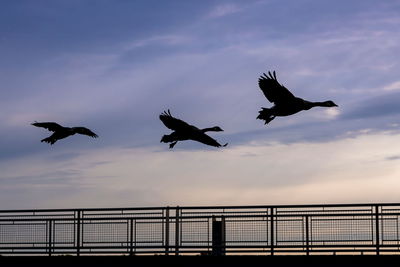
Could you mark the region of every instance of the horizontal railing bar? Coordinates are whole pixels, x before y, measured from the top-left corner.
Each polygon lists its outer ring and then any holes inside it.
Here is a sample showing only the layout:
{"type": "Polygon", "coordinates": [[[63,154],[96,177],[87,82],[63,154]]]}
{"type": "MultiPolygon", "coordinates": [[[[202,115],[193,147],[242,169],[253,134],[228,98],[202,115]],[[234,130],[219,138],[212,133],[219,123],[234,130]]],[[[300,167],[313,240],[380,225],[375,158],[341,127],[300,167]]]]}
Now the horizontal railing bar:
{"type": "Polygon", "coordinates": [[[173,209],[178,208],[182,210],[184,209],[188,210],[193,209],[252,209],[256,208],[260,209],[279,208],[291,208],[322,207],[358,207],[363,206],[367,207],[376,206],[400,206],[400,203],[359,203],[355,204],[315,204],[293,205],[260,205],[238,206],[175,206],[153,207],[135,207],[113,208],[84,208],[62,209],[32,209],[10,210],[0,210],[0,213],[28,212],[49,212],[84,211],[101,211],[132,210],[164,210],[168,208],[173,209]]]}
{"type": "MultiPolygon", "coordinates": [[[[237,215],[231,214],[222,216],[225,218],[254,218],[273,217],[277,219],[281,217],[288,218],[292,217],[292,218],[315,217],[375,217],[375,214],[360,214],[356,213],[352,214],[351,213],[337,214],[331,214],[292,214],[270,215],[265,214],[243,215],[237,215]]],[[[101,220],[106,221],[120,220],[120,221],[133,219],[134,220],[147,220],[151,221],[156,220],[162,220],[166,218],[163,215],[158,217],[84,217],[79,220],[84,223],[92,221],[97,221],[101,220]]],[[[12,218],[8,219],[0,218],[0,222],[21,221],[46,221],[50,220],[57,221],[76,221],[78,218],[12,218]]],[[[190,219],[211,218],[214,216],[204,216],[200,215],[196,216],[179,216],[179,220],[190,219]]],[[[384,213],[378,213],[379,216],[400,216],[400,212],[398,213],[392,213],[388,214],[384,213]]],[[[176,216],[170,216],[169,219],[172,220],[176,220],[176,216]]],[[[352,220],[359,220],[365,218],[355,218],[352,220]]],[[[332,218],[332,220],[338,219],[340,218],[332,218]]],[[[380,220],[385,220],[385,218],[380,218],[380,220]]],[[[386,218],[386,220],[391,220],[391,218],[386,218]]],[[[158,222],[162,224],[162,221],[158,222]]]]}
{"type": "Polygon", "coordinates": [[[36,212],[34,213],[43,212],[65,212],[70,211],[68,212],[81,211],[83,212],[88,211],[103,211],[110,210],[108,211],[127,210],[162,210],[168,208],[166,207],[127,207],[123,208],[82,208],[62,209],[36,209],[6,210],[0,210],[0,213],[15,213],[13,212],[21,213],[23,212],[27,213],[36,212]]]}
{"type": "MultiPolygon", "coordinates": [[[[375,253],[374,251],[368,250],[344,250],[332,251],[316,250],[314,251],[309,251],[310,254],[317,254],[317,255],[325,253],[325,254],[344,253],[375,253]]],[[[128,255],[132,254],[128,251],[84,251],[79,253],[81,255],[89,255],[93,254],[102,255],[116,255],[114,254],[123,255],[128,255]]],[[[268,250],[244,250],[246,251],[238,250],[230,250],[225,252],[228,254],[247,253],[272,253],[268,250]]],[[[191,251],[179,251],[180,254],[194,254],[198,255],[203,254],[211,255],[211,251],[203,250],[205,251],[199,251],[195,250],[191,251]]],[[[294,253],[302,255],[306,255],[306,251],[299,251],[283,250],[275,251],[275,254],[289,254],[294,253]]],[[[132,253],[136,255],[149,254],[164,254],[166,251],[159,250],[157,251],[139,251],[132,253]]],[[[28,255],[33,254],[44,255],[49,254],[45,252],[15,252],[13,254],[28,255]]],[[[63,251],[58,252],[51,252],[55,255],[60,254],[68,254],[75,255],[77,252],[63,251]]],[[[400,253],[398,250],[387,250],[381,252],[397,252],[396,255],[400,253]]],[[[169,253],[175,253],[172,249],[169,253]]],[[[7,255],[12,253],[4,253],[7,255]]]]}
{"type": "MultiPolygon", "coordinates": [[[[342,244],[344,245],[333,245],[325,246],[311,245],[307,246],[311,249],[316,248],[322,248],[326,249],[335,248],[335,249],[340,248],[370,248],[375,250],[375,245],[366,245],[362,244],[356,245],[348,245],[342,244]]],[[[9,247],[0,249],[0,253],[4,253],[5,250],[32,250],[32,251],[49,249],[49,247],[9,247]]],[[[123,246],[94,246],[86,247],[84,246],[79,248],[82,250],[95,249],[126,249],[129,247],[123,246]]],[[[257,248],[270,249],[272,246],[252,245],[246,247],[233,245],[228,245],[223,248],[241,248],[245,250],[248,248],[257,248]]],[[[306,246],[291,246],[273,245],[274,249],[306,249],[306,246]]],[[[161,246],[136,246],[136,249],[165,249],[165,246],[159,245],[161,246]]],[[[213,246],[209,246],[203,245],[205,246],[180,246],[179,249],[188,249],[193,248],[204,249],[208,249],[213,246]]],[[[62,246],[64,247],[52,247],[51,250],[69,249],[73,250],[78,247],[68,247],[62,246]]],[[[382,248],[396,248],[400,249],[400,245],[381,245],[382,248]]]]}
{"type": "Polygon", "coordinates": [[[179,206],[180,209],[235,209],[256,208],[293,208],[314,207],[357,207],[364,206],[369,207],[378,205],[379,206],[400,206],[400,204],[398,203],[358,203],[356,204],[315,204],[293,205],[262,205],[240,206],[179,206]]]}

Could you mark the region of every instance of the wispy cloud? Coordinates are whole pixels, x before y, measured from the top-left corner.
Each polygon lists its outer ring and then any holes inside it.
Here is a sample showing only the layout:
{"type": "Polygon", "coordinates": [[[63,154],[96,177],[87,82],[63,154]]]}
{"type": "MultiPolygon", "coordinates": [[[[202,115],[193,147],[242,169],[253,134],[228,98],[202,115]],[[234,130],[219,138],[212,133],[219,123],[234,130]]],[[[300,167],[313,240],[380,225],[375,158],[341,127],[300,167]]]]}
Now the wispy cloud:
{"type": "Polygon", "coordinates": [[[222,17],[239,12],[241,9],[238,5],[234,4],[222,4],[214,7],[213,8],[207,15],[207,17],[212,18],[218,18],[222,17]]]}
{"type": "Polygon", "coordinates": [[[139,48],[151,45],[155,45],[159,46],[164,45],[180,45],[187,44],[191,39],[188,35],[184,36],[185,35],[156,35],[145,39],[135,40],[127,44],[123,45],[123,48],[129,51],[129,50],[137,48],[139,48]]]}
{"type": "Polygon", "coordinates": [[[395,155],[393,156],[389,156],[384,159],[390,161],[396,160],[399,160],[400,159],[400,155],[395,155]]]}
{"type": "Polygon", "coordinates": [[[344,112],[342,116],[343,119],[369,118],[387,116],[393,116],[400,113],[400,108],[398,104],[400,97],[400,92],[392,92],[390,93],[364,99],[362,102],[355,103],[344,112]]]}
{"type": "Polygon", "coordinates": [[[391,200],[397,196],[396,188],[400,185],[397,176],[399,170],[398,164],[391,164],[394,159],[382,161],[386,154],[398,156],[397,147],[392,145],[399,142],[399,135],[379,133],[364,134],[328,142],[315,143],[301,142],[289,144],[255,142],[251,145],[228,147],[223,150],[202,151],[198,150],[161,150],[157,147],[150,148],[108,148],[83,151],[75,157],[69,157],[62,162],[51,157],[44,158],[35,156],[36,160],[25,159],[25,173],[15,174],[15,166],[22,166],[16,162],[2,169],[1,190],[0,198],[4,199],[12,193],[24,189],[29,190],[29,194],[23,197],[23,202],[3,202],[3,208],[48,207],[70,207],[79,204],[86,207],[113,206],[171,205],[246,204],[308,203],[326,201],[336,202],[349,201],[362,202],[369,201],[370,197],[385,201],[391,200]],[[55,201],[45,203],[42,195],[45,189],[61,194],[55,201]],[[372,185],[377,183],[384,194],[377,192],[372,185]],[[51,165],[56,166],[58,170],[54,171],[51,165]]]}
{"type": "Polygon", "coordinates": [[[397,82],[394,82],[390,84],[383,87],[383,90],[390,91],[395,91],[400,90],[400,81],[395,81],[397,82]]]}

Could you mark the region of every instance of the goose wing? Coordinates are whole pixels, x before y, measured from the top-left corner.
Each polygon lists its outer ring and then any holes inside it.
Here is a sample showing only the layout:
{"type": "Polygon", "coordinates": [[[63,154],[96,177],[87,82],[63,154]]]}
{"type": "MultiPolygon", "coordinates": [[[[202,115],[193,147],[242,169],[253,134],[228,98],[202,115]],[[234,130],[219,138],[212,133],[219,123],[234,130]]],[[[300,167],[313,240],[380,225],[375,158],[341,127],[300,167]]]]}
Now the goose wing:
{"type": "Polygon", "coordinates": [[[296,97],[285,87],[278,82],[276,76],[275,71],[273,71],[273,75],[269,71],[267,76],[264,72],[262,76],[261,75],[258,81],[259,86],[262,91],[267,99],[271,102],[276,104],[283,103],[287,102],[287,101],[292,99],[296,97]]]}
{"type": "Polygon", "coordinates": [[[74,132],[79,134],[86,135],[91,137],[96,138],[99,136],[93,132],[89,129],[84,127],[73,127],[74,132]]]}
{"type": "Polygon", "coordinates": [[[63,129],[64,127],[54,122],[37,122],[30,124],[37,127],[41,127],[53,132],[63,129]]]}
{"type": "Polygon", "coordinates": [[[172,116],[169,110],[168,111],[164,111],[159,117],[160,119],[166,127],[170,129],[175,131],[185,129],[190,128],[190,125],[183,121],[172,116]]]}
{"type": "Polygon", "coordinates": [[[197,135],[196,135],[191,138],[194,140],[200,142],[207,145],[217,147],[225,146],[228,144],[222,145],[216,141],[216,140],[204,133],[202,133],[197,135]]]}

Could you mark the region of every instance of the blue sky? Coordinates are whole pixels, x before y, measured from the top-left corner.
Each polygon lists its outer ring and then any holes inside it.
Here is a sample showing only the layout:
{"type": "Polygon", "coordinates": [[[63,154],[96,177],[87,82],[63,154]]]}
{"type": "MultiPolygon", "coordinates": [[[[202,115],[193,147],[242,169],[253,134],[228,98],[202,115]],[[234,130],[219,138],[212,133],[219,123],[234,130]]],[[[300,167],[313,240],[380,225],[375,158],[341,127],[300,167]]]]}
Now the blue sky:
{"type": "Polygon", "coordinates": [[[2,1],[0,12],[0,99],[2,110],[0,117],[0,209],[39,208],[239,204],[286,204],[356,202],[398,202],[399,175],[400,83],[398,56],[400,52],[400,1],[261,0],[257,1],[60,1],[34,1],[2,1]],[[277,118],[267,126],[255,119],[260,108],[270,106],[257,86],[258,75],[269,70],[276,70],[278,79],[296,95],[312,101],[334,100],[340,107],[331,109],[317,108],[285,118],[277,118]],[[229,146],[223,149],[215,149],[190,141],[179,143],[171,152],[166,144],[159,144],[161,136],[170,132],[159,120],[158,115],[167,108],[176,116],[200,127],[220,126],[226,131],[212,135],[222,143],[229,142],[229,146]],[[33,121],[55,121],[66,126],[87,126],[101,137],[95,140],[82,136],[74,136],[50,146],[39,142],[50,132],[30,126],[33,121]]]}

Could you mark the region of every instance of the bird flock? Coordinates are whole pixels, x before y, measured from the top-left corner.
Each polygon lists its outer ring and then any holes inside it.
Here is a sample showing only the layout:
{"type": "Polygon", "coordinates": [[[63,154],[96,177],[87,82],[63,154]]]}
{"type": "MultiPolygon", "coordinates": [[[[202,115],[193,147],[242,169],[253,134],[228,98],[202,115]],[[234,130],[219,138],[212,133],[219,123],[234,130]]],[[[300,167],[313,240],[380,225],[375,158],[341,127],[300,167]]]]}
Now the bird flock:
{"type": "MultiPolygon", "coordinates": [[[[276,116],[289,116],[304,110],[308,110],[314,107],[338,107],[333,101],[313,102],[294,96],[288,89],[278,82],[275,71],[272,73],[268,71],[268,75],[264,73],[260,77],[258,81],[258,85],[268,101],[274,104],[271,108],[266,108],[262,107],[257,118],[264,121],[264,124],[269,124],[276,116]]],[[[205,133],[210,131],[219,132],[224,130],[217,126],[208,128],[200,129],[195,126],[191,125],[180,119],[173,117],[169,109],[160,114],[159,118],[166,127],[173,131],[170,135],[163,135],[160,142],[169,143],[170,150],[176,145],[178,141],[193,140],[214,147],[225,147],[228,143],[222,145],[205,133]]],[[[84,127],[65,127],[53,122],[33,122],[33,126],[44,128],[52,132],[52,135],[40,141],[52,145],[61,139],[77,134],[86,135],[95,138],[99,136],[89,129],[84,127]]]]}

